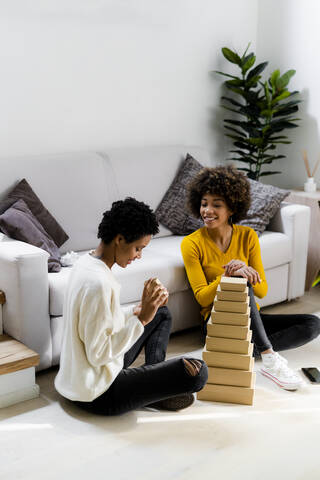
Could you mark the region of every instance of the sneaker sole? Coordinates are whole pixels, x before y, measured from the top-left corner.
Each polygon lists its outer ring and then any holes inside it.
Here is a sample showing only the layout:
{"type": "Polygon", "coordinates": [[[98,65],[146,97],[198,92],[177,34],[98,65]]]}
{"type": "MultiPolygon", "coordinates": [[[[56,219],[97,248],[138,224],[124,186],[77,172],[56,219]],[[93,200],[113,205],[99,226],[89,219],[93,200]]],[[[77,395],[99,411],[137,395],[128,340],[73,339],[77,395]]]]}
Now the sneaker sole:
{"type": "Polygon", "coordinates": [[[261,369],[260,371],[262,375],[263,375],[271,380],[277,384],[277,385],[286,390],[292,391],[296,390],[301,386],[301,382],[293,384],[287,384],[283,382],[280,382],[277,378],[273,376],[269,373],[261,369]]]}

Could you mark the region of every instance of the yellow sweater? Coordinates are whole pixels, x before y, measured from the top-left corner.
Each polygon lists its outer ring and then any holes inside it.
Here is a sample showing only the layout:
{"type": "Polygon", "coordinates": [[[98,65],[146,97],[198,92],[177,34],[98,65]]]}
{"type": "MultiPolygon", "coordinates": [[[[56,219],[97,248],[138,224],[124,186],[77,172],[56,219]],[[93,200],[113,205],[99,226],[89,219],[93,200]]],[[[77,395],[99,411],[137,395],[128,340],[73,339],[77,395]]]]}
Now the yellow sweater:
{"type": "Polygon", "coordinates": [[[258,283],[253,287],[255,295],[260,298],[265,296],[268,288],[261,258],[260,246],[258,237],[255,231],[249,227],[237,225],[233,225],[233,232],[231,242],[228,249],[225,253],[221,251],[209,235],[206,227],[201,228],[186,237],[182,240],[181,247],[182,254],[188,279],[197,301],[201,307],[201,314],[205,319],[211,311],[217,287],[224,272],[223,266],[233,259],[237,259],[243,261],[249,266],[253,267],[259,274],[262,282],[258,283]]]}

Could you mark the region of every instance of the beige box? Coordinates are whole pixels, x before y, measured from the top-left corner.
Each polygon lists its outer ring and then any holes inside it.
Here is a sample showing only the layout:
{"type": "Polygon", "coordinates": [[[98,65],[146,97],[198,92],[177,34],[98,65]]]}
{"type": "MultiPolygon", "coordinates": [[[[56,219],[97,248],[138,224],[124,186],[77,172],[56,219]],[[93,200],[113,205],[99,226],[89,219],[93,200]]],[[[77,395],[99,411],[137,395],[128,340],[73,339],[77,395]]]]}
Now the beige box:
{"type": "Polygon", "coordinates": [[[228,338],[233,338],[241,340],[247,339],[248,332],[250,331],[248,326],[242,326],[228,325],[213,323],[211,319],[207,322],[207,334],[208,336],[228,338]]]}
{"type": "Polygon", "coordinates": [[[213,351],[209,351],[206,349],[203,350],[202,355],[203,359],[207,365],[212,367],[227,368],[241,370],[252,370],[254,358],[253,360],[252,356],[253,348],[253,344],[250,344],[249,350],[249,354],[241,354],[229,353],[213,351]]]}
{"type": "Polygon", "coordinates": [[[247,286],[247,279],[243,278],[233,277],[228,277],[222,276],[220,282],[221,290],[228,290],[244,292],[247,286]]]}
{"type": "Polygon", "coordinates": [[[241,370],[220,368],[214,367],[208,367],[208,382],[206,383],[213,384],[227,385],[234,386],[251,387],[252,383],[252,377],[256,374],[253,372],[248,370],[248,371],[241,370]]]}
{"type": "Polygon", "coordinates": [[[251,331],[247,334],[247,339],[243,340],[226,338],[218,337],[206,336],[206,349],[209,351],[214,351],[230,353],[234,353],[248,355],[249,353],[251,342],[251,331]]]}
{"type": "Polygon", "coordinates": [[[214,307],[215,311],[229,312],[242,313],[246,313],[247,309],[249,306],[249,297],[247,297],[246,301],[242,302],[230,301],[218,300],[216,295],[214,302],[214,307]]]}
{"type": "Polygon", "coordinates": [[[240,302],[244,302],[247,300],[248,294],[248,288],[247,286],[243,292],[240,291],[222,290],[220,285],[219,284],[217,288],[216,295],[218,300],[233,301],[240,302]]]}
{"type": "MultiPolygon", "coordinates": [[[[250,387],[243,387],[211,384],[207,383],[203,389],[197,393],[197,399],[199,400],[219,402],[234,403],[238,404],[251,405],[253,404],[254,394],[254,390],[253,385],[250,387]]],[[[254,379],[254,375],[252,378],[254,379]]]]}
{"type": "Polygon", "coordinates": [[[218,312],[213,308],[211,313],[211,317],[212,323],[240,326],[244,326],[249,327],[250,323],[250,307],[247,307],[246,313],[226,312],[218,312]]]}

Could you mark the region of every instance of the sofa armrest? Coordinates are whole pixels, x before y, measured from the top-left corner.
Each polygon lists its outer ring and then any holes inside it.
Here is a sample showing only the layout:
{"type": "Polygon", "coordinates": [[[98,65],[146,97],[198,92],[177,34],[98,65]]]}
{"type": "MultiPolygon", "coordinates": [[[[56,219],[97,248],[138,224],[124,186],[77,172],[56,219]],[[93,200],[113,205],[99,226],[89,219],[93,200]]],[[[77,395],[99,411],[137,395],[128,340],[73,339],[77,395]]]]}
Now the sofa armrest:
{"type": "Polygon", "coordinates": [[[49,304],[48,261],[49,254],[43,250],[23,242],[14,240],[0,242],[0,290],[4,291],[7,300],[3,306],[3,329],[7,333],[41,355],[39,370],[51,366],[52,350],[50,327],[49,304]]]}
{"type": "Polygon", "coordinates": [[[302,296],[305,290],[305,282],[307,263],[308,245],[310,226],[310,208],[304,205],[292,204],[282,202],[278,211],[268,226],[268,230],[281,232],[288,236],[291,240],[292,250],[292,260],[289,266],[288,300],[302,296]]]}

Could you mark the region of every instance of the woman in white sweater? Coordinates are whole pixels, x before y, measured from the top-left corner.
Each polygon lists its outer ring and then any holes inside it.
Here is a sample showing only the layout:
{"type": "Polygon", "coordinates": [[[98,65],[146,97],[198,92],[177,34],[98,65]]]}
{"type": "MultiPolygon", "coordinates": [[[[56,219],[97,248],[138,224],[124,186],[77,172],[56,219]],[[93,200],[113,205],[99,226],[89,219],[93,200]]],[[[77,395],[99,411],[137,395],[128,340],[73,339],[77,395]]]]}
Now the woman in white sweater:
{"type": "Polygon", "coordinates": [[[168,291],[159,283],[150,278],[145,284],[141,301],[138,306],[123,310],[120,305],[120,287],[111,270],[114,263],[124,268],[134,260],[141,258],[143,248],[147,246],[152,236],[158,232],[158,224],[154,214],[147,205],[132,198],[128,198],[123,201],[114,202],[111,209],[105,212],[98,230],[99,246],[93,251],[80,258],[72,269],[64,303],[64,313],[65,329],[58,375],[55,380],[55,387],[62,396],[93,412],[106,415],[120,414],[139,407],[148,406],[171,410],[178,410],[191,405],[194,400],[192,393],[201,389],[207,381],[207,367],[201,360],[183,358],[164,361],[171,328],[171,317],[167,307],[168,291]],[[145,349],[145,364],[137,368],[129,368],[143,348],[145,349]]]}

